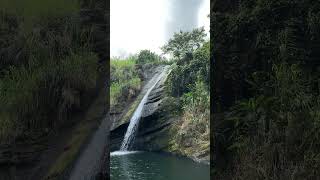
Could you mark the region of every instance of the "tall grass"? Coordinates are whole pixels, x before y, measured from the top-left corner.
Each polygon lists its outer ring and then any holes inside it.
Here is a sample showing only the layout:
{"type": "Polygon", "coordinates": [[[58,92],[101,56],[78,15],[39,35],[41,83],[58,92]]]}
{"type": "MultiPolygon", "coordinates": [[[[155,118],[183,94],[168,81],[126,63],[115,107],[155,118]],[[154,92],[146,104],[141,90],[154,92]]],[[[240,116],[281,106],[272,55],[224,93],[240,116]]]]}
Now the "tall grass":
{"type": "MultiPolygon", "coordinates": [[[[40,24],[46,23],[53,24],[53,21],[64,18],[69,17],[74,17],[78,15],[80,10],[80,0],[67,0],[69,1],[61,0],[30,0],[26,1],[14,0],[0,0],[0,14],[2,13],[16,18],[19,22],[19,28],[23,29],[24,32],[32,32],[35,26],[41,27],[40,24]]],[[[57,24],[56,27],[60,27],[57,24]]]]}
{"type": "Polygon", "coordinates": [[[175,142],[174,147],[184,155],[193,156],[198,153],[209,154],[210,138],[209,133],[210,135],[210,107],[210,93],[204,82],[198,80],[191,88],[191,92],[185,93],[181,98],[182,102],[182,114],[181,121],[178,122],[175,127],[177,129],[177,133],[174,136],[175,142]]]}
{"type": "Polygon", "coordinates": [[[257,179],[316,179],[320,175],[318,170],[320,166],[319,152],[320,143],[319,118],[319,95],[316,93],[312,93],[312,84],[299,66],[295,64],[280,63],[273,66],[273,68],[270,80],[263,85],[259,80],[254,84],[255,88],[262,87],[268,90],[272,89],[272,93],[264,94],[262,93],[249,99],[242,100],[232,107],[228,120],[233,123],[233,131],[230,139],[232,143],[228,149],[234,154],[234,169],[237,179],[246,179],[254,177],[257,179]]]}
{"type": "Polygon", "coordinates": [[[119,59],[112,59],[111,61],[111,65],[118,68],[125,68],[127,67],[134,68],[135,64],[136,64],[136,60],[133,58],[129,58],[127,59],[123,59],[125,60],[119,59]]]}
{"type": "Polygon", "coordinates": [[[0,106],[0,142],[10,142],[21,136],[28,137],[33,133],[46,131],[45,129],[51,130],[67,121],[74,111],[80,110],[86,103],[84,99],[91,93],[92,89],[96,87],[97,75],[98,66],[97,68],[98,57],[93,53],[89,42],[90,36],[90,29],[86,28],[80,28],[79,12],[81,3],[77,0],[32,0],[28,1],[10,0],[1,0],[0,5],[0,106]]]}
{"type": "Polygon", "coordinates": [[[80,108],[81,98],[80,94],[85,94],[89,89],[95,86],[97,76],[96,71],[97,67],[96,63],[97,59],[96,55],[88,53],[86,54],[74,54],[67,57],[59,64],[55,64],[53,60],[49,63],[38,66],[31,66],[11,67],[0,80],[0,104],[1,108],[0,113],[0,141],[10,141],[16,137],[40,128],[51,128],[61,120],[67,120],[60,117],[65,117],[66,114],[70,112],[75,108],[80,108]]]}
{"type": "Polygon", "coordinates": [[[136,78],[133,78],[121,83],[113,83],[111,84],[110,95],[111,99],[110,103],[112,107],[113,106],[117,104],[122,100],[126,100],[124,99],[129,95],[125,93],[131,93],[131,96],[135,96],[137,92],[140,88],[141,84],[141,80],[139,78],[135,77],[136,78]]]}
{"type": "Polygon", "coordinates": [[[129,99],[136,95],[137,93],[140,89],[141,85],[141,81],[138,75],[138,73],[136,67],[136,60],[132,58],[122,60],[118,59],[112,59],[111,62],[111,78],[110,99],[110,103],[111,107],[113,107],[118,104],[122,102],[126,102],[129,99]]]}
{"type": "Polygon", "coordinates": [[[209,85],[210,87],[209,78],[209,70],[210,48],[208,40],[198,49],[194,51],[192,55],[186,55],[171,66],[172,70],[166,83],[166,88],[168,95],[178,98],[182,105],[177,108],[182,112],[181,116],[181,120],[176,123],[173,129],[174,135],[172,139],[173,151],[178,151],[178,153],[191,157],[196,157],[200,155],[207,158],[209,156],[210,146],[209,134],[210,118],[210,94],[209,85]]]}

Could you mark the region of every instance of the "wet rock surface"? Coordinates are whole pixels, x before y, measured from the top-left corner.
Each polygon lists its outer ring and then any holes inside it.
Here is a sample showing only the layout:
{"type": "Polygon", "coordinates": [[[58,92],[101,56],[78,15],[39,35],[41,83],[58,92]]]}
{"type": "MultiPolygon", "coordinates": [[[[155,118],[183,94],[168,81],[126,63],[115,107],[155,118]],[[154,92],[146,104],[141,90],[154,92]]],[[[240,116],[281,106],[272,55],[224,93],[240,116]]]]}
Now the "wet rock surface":
{"type": "MultiPolygon", "coordinates": [[[[172,97],[168,97],[165,91],[167,77],[170,72],[169,71],[167,75],[159,81],[150,93],[146,102],[144,105],[142,116],[139,122],[138,131],[135,137],[131,150],[152,151],[160,151],[173,153],[177,155],[182,155],[181,151],[172,149],[172,141],[176,140],[173,138],[176,132],[173,130],[176,123],[181,120],[181,116],[180,118],[175,111],[179,105],[175,98],[173,101],[172,97]]],[[[129,122],[125,122],[111,130],[110,136],[111,148],[111,152],[119,150],[123,139],[127,129],[129,122]]],[[[183,156],[187,156],[195,161],[200,162],[207,164],[209,163],[209,153],[204,154],[201,150],[196,154],[183,154],[183,156]]],[[[185,139],[188,141],[192,141],[195,139],[185,139]]]]}
{"type": "MultiPolygon", "coordinates": [[[[119,150],[123,139],[125,135],[131,117],[138,104],[139,104],[142,98],[151,86],[153,84],[152,79],[152,77],[162,72],[165,66],[164,65],[156,66],[149,64],[144,65],[146,66],[140,67],[140,70],[142,74],[144,82],[144,85],[140,93],[135,99],[133,102],[126,102],[128,107],[124,107],[118,108],[117,113],[110,114],[113,122],[110,133],[110,148],[111,152],[114,151],[119,150]]],[[[149,97],[153,96],[152,91],[149,97]]],[[[150,104],[148,100],[146,104],[150,104]]]]}
{"type": "MultiPolygon", "coordinates": [[[[163,105],[166,100],[164,89],[165,87],[165,83],[168,74],[159,81],[150,93],[146,102],[144,106],[143,112],[139,124],[138,132],[135,138],[132,148],[136,150],[160,151],[168,146],[169,130],[169,126],[174,120],[174,118],[170,118],[170,113],[166,112],[165,106],[163,105]]],[[[111,151],[119,150],[124,136],[126,132],[129,122],[127,122],[122,124],[116,128],[111,130],[110,138],[111,144],[111,151]]],[[[164,66],[160,66],[157,70],[161,72],[164,66]]],[[[145,86],[144,90],[148,90],[148,86],[145,86]]]]}

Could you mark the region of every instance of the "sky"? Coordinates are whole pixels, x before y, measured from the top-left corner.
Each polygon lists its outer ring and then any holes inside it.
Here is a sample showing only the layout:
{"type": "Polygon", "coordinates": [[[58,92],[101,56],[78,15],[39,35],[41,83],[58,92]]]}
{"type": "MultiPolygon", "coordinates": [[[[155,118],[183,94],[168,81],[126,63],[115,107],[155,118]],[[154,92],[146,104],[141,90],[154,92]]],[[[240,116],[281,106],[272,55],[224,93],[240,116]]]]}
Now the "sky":
{"type": "Polygon", "coordinates": [[[131,54],[135,54],[144,49],[148,49],[159,54],[162,54],[160,47],[164,45],[174,33],[181,30],[185,31],[189,31],[195,28],[204,26],[208,35],[209,35],[210,20],[207,16],[210,12],[210,0],[111,0],[110,15],[110,31],[111,57],[125,57],[131,54]]]}

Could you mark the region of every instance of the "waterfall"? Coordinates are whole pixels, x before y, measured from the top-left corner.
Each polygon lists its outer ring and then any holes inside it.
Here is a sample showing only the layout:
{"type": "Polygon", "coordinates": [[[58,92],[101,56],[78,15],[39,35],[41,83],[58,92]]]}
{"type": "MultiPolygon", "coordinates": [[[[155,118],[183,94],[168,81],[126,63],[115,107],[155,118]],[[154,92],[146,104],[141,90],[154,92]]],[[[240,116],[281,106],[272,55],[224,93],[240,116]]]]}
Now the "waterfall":
{"type": "Polygon", "coordinates": [[[138,127],[139,121],[141,117],[143,110],[143,108],[147,100],[149,95],[152,90],[161,79],[166,73],[166,69],[165,67],[163,71],[161,74],[157,74],[150,80],[151,82],[154,81],[154,82],[150,88],[148,90],[139,104],[133,115],[130,120],[129,126],[128,127],[120,149],[122,151],[127,151],[130,146],[130,145],[134,139],[135,133],[138,127]]]}

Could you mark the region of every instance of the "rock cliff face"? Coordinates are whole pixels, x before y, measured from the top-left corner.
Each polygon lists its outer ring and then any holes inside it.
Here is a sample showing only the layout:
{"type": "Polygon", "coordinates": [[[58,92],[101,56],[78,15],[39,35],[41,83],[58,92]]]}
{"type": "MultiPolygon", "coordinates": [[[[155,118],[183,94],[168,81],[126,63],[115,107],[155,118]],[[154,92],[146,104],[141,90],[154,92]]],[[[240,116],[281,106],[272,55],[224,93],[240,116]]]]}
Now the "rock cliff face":
{"type": "Polygon", "coordinates": [[[165,84],[167,77],[169,73],[161,79],[154,88],[151,92],[145,105],[140,122],[137,135],[133,146],[135,149],[142,150],[155,151],[159,151],[167,149],[170,136],[170,126],[174,121],[174,117],[172,113],[168,111],[167,99],[165,92],[165,84]]]}
{"type": "MultiPolygon", "coordinates": [[[[117,114],[111,114],[113,120],[113,124],[111,128],[111,132],[110,137],[111,142],[110,145],[111,151],[114,151],[119,150],[120,147],[128,126],[129,124],[130,119],[138,105],[142,99],[145,94],[151,86],[152,82],[150,82],[150,81],[154,75],[162,71],[164,67],[165,66],[159,66],[157,67],[149,65],[148,65],[141,67],[141,73],[142,79],[146,82],[143,84],[145,84],[140,93],[135,99],[133,102],[127,102],[127,107],[125,107],[119,110],[117,114]]],[[[153,93],[151,93],[149,97],[151,97],[153,93]]]]}
{"type": "Polygon", "coordinates": [[[194,145],[194,142],[198,140],[194,138],[189,138],[183,139],[185,146],[176,146],[181,139],[176,137],[177,130],[180,126],[181,114],[176,111],[179,107],[179,103],[176,99],[167,96],[164,90],[165,86],[165,78],[163,81],[157,85],[150,95],[146,104],[145,105],[145,109],[142,117],[140,123],[137,135],[133,146],[135,150],[154,151],[158,151],[171,153],[175,154],[179,156],[186,156],[198,162],[209,164],[210,160],[210,152],[208,148],[204,148],[200,147],[194,145]]]}
{"type": "MultiPolygon", "coordinates": [[[[167,75],[162,78],[156,85],[150,93],[146,102],[144,108],[139,124],[138,131],[134,140],[132,148],[134,150],[153,151],[157,151],[173,153],[179,155],[187,156],[197,161],[208,163],[209,161],[209,154],[194,154],[180,153],[185,150],[178,150],[173,147],[175,139],[175,124],[180,121],[179,113],[177,111],[179,104],[176,100],[171,97],[168,97],[165,91],[165,88],[167,77],[171,71],[169,69],[167,75]]],[[[111,141],[111,152],[114,151],[119,150],[123,139],[127,129],[130,119],[126,120],[128,121],[118,120],[124,122],[119,125],[111,130],[110,143],[111,141]]],[[[141,99],[137,98],[138,104],[141,99]]],[[[190,139],[191,142],[195,139],[190,139]]]]}

